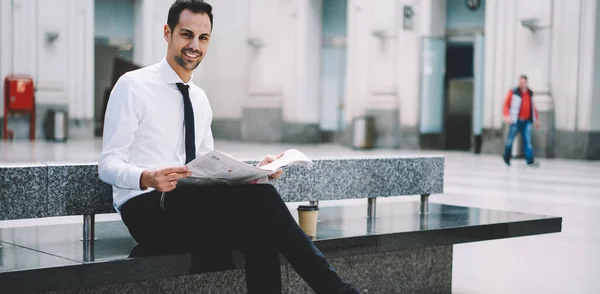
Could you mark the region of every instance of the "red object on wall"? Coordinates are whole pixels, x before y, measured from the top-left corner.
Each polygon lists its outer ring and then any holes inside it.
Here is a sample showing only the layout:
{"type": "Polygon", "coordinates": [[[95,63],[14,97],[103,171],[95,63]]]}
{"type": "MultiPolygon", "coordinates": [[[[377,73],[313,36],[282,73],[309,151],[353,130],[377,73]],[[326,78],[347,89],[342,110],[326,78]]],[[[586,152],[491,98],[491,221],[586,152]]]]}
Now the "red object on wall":
{"type": "Polygon", "coordinates": [[[14,135],[13,131],[8,129],[8,115],[17,113],[30,115],[30,139],[33,140],[35,136],[35,107],[34,86],[33,77],[26,75],[9,75],[5,77],[4,90],[4,122],[3,137],[5,140],[9,138],[12,139],[14,135]]]}

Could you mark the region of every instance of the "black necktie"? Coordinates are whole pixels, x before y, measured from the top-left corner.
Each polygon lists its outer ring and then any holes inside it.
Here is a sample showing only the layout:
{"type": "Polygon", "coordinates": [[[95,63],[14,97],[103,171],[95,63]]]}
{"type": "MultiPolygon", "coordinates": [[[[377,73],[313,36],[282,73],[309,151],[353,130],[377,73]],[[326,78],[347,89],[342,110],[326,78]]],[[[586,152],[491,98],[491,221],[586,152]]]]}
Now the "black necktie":
{"type": "Polygon", "coordinates": [[[190,99],[189,92],[189,86],[182,83],[175,83],[183,96],[184,112],[185,136],[186,164],[195,159],[195,137],[194,118],[193,107],[190,99]]]}

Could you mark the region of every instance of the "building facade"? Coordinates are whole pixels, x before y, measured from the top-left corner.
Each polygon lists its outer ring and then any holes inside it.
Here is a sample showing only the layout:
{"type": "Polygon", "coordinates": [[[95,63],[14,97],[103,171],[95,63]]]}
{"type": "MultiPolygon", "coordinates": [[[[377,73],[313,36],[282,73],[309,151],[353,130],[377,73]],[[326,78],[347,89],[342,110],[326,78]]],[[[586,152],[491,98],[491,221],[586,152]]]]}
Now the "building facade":
{"type": "MultiPolygon", "coordinates": [[[[214,113],[213,133],[217,138],[264,142],[314,143],[331,140],[351,145],[353,123],[358,117],[375,116],[376,147],[414,149],[480,150],[487,153],[501,153],[504,133],[502,107],[507,91],[516,85],[520,74],[527,74],[541,118],[542,128],[534,132],[534,144],[537,155],[545,157],[600,159],[600,57],[598,13],[600,6],[592,0],[213,0],[215,19],[213,36],[207,56],[193,78],[208,94],[214,113]]],[[[164,56],[165,48],[162,31],[171,0],[0,0],[1,45],[0,72],[3,77],[10,73],[25,73],[35,77],[39,125],[46,109],[63,107],[69,111],[71,137],[92,137],[102,115],[103,94],[110,86],[111,62],[117,55],[139,66],[155,63],[164,56]],[[58,31],[58,38],[52,41],[47,36],[58,31]]]]}

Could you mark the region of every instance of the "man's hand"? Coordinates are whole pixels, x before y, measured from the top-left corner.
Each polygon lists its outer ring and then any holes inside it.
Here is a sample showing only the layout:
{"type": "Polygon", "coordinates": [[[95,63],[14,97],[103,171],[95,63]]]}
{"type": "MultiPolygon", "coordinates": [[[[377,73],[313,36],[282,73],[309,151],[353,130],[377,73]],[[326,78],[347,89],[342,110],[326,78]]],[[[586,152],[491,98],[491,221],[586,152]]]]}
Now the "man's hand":
{"type": "Polygon", "coordinates": [[[140,180],[140,189],[144,190],[148,188],[154,188],[161,192],[167,192],[171,191],[175,189],[177,184],[177,180],[191,176],[191,171],[189,171],[187,167],[173,167],[169,168],[155,170],[147,170],[143,171],[140,180]]]}
{"type": "Polygon", "coordinates": [[[541,128],[541,124],[539,120],[537,120],[536,119],[535,124],[536,129],[540,129],[541,128]]]}
{"type": "MultiPolygon", "coordinates": [[[[267,155],[264,159],[259,162],[257,166],[259,167],[270,163],[283,156],[283,153],[275,157],[276,156],[267,155]]],[[[283,170],[280,170],[275,173],[271,175],[269,175],[269,180],[275,180],[279,178],[280,178],[283,173],[283,170]]]]}
{"type": "Polygon", "coordinates": [[[510,116],[504,116],[504,121],[505,119],[506,124],[510,125],[512,124],[512,120],[511,120],[510,116]]]}

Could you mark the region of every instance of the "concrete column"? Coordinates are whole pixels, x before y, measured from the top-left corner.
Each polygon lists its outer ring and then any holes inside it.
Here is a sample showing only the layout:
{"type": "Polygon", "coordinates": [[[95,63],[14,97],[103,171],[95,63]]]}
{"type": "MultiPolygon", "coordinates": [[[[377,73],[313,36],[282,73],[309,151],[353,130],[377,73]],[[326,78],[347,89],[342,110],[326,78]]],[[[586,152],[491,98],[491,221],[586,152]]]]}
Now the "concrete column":
{"type": "MultiPolygon", "coordinates": [[[[69,127],[69,137],[74,138],[92,138],[94,135],[94,93],[94,0],[88,0],[81,1],[77,0],[69,0],[64,2],[68,9],[63,9],[67,11],[66,16],[67,21],[64,40],[67,44],[63,61],[67,64],[68,69],[64,84],[66,89],[68,99],[70,124],[69,127]]],[[[62,22],[66,19],[59,18],[54,18],[55,26],[62,22]]],[[[58,13],[62,9],[56,8],[58,13]]],[[[37,50],[44,50],[43,46],[37,50]]],[[[49,6],[46,10],[50,10],[49,6]]]]}
{"type": "Polygon", "coordinates": [[[244,102],[241,134],[243,140],[266,142],[280,142],[282,138],[282,98],[284,89],[283,84],[282,58],[287,53],[282,50],[282,39],[287,39],[286,36],[289,32],[282,26],[284,18],[289,17],[288,9],[293,3],[270,0],[263,0],[259,1],[250,1],[249,6],[248,42],[251,47],[249,56],[248,77],[248,97],[244,102]]]}
{"type": "Polygon", "coordinates": [[[483,117],[482,146],[482,152],[498,154],[502,154],[505,138],[502,115],[502,108],[506,94],[510,88],[515,86],[518,79],[518,74],[515,68],[516,64],[516,55],[520,54],[516,49],[516,31],[520,26],[520,22],[517,16],[518,6],[517,0],[487,0],[485,8],[485,55],[484,96],[483,107],[484,113],[483,117]]]}
{"type": "Polygon", "coordinates": [[[396,70],[400,127],[400,133],[398,136],[398,144],[401,149],[417,149],[419,146],[419,113],[418,111],[420,103],[420,70],[421,62],[419,58],[421,55],[420,21],[422,17],[421,6],[421,2],[417,2],[410,0],[398,0],[396,8],[396,29],[397,33],[396,58],[397,63],[396,70]],[[413,12],[410,16],[405,17],[405,8],[413,12]],[[406,20],[408,27],[403,27],[406,20]]]}
{"type": "MultiPolygon", "coordinates": [[[[134,15],[133,19],[134,25],[134,40],[133,62],[141,66],[146,66],[152,64],[151,55],[152,47],[150,47],[150,38],[147,36],[151,36],[154,26],[152,26],[153,10],[152,0],[139,0],[134,2],[134,15]]],[[[154,30],[155,39],[159,38],[158,33],[161,31],[154,30]]]]}
{"type": "Polygon", "coordinates": [[[496,137],[492,135],[494,128],[494,105],[493,101],[501,92],[496,85],[494,77],[497,69],[496,62],[496,55],[500,54],[499,42],[496,40],[500,32],[500,28],[497,22],[497,11],[498,1],[486,1],[485,20],[485,31],[484,33],[486,42],[485,51],[485,65],[484,84],[486,85],[484,88],[484,95],[483,110],[484,114],[483,119],[483,126],[484,148],[489,150],[489,141],[496,137]]]}
{"type": "Polygon", "coordinates": [[[598,26],[597,16],[599,7],[595,1],[543,0],[489,0],[486,4],[485,86],[484,91],[483,143],[484,152],[501,153],[505,134],[502,129],[502,104],[508,88],[516,86],[519,74],[528,74],[530,87],[534,92],[534,101],[539,112],[542,128],[533,132],[534,153],[537,157],[594,158],[600,157],[598,153],[600,138],[594,130],[598,127],[596,111],[597,103],[597,84],[593,82],[596,78],[598,26]]]}
{"type": "Polygon", "coordinates": [[[321,132],[318,125],[320,112],[319,93],[321,18],[321,0],[282,1],[264,0],[251,1],[237,0],[215,0],[211,2],[215,11],[221,11],[215,18],[215,27],[207,56],[195,74],[196,83],[206,91],[212,106],[214,115],[212,128],[215,138],[270,142],[317,142],[321,140],[321,132]]]}
{"type": "Polygon", "coordinates": [[[280,38],[282,55],[283,107],[282,141],[293,143],[316,143],[322,141],[319,123],[320,114],[327,115],[327,113],[320,112],[320,101],[319,97],[320,75],[321,32],[322,0],[303,0],[299,1],[293,1],[292,5],[283,6],[281,12],[284,16],[282,25],[288,31],[280,38]]]}
{"type": "Polygon", "coordinates": [[[346,74],[346,100],[344,110],[344,119],[346,127],[345,133],[346,135],[345,142],[352,142],[351,137],[351,124],[354,117],[366,115],[366,98],[369,95],[367,79],[368,80],[370,56],[370,44],[376,40],[371,34],[370,24],[374,1],[366,0],[348,0],[348,7],[347,65],[346,74]]]}
{"type": "Polygon", "coordinates": [[[512,0],[504,1],[487,1],[486,6],[486,18],[485,75],[483,131],[483,151],[497,154],[502,152],[506,134],[502,116],[503,103],[508,91],[517,85],[519,74],[526,74],[529,78],[529,86],[534,92],[534,100],[538,109],[543,128],[533,132],[533,140],[535,157],[551,157],[553,152],[554,109],[553,97],[556,93],[550,86],[560,88],[554,81],[551,75],[560,72],[564,84],[565,77],[564,72],[556,71],[552,66],[554,51],[553,38],[557,35],[553,33],[553,1],[533,0],[520,1],[512,0]]]}
{"type": "MultiPolygon", "coordinates": [[[[13,16],[12,1],[0,1],[0,50],[3,54],[0,54],[0,76],[3,77],[13,72],[13,57],[12,59],[13,51],[13,32],[12,28],[13,16]]],[[[3,116],[4,110],[4,102],[0,102],[0,116],[3,116]]],[[[0,81],[0,93],[4,93],[4,82],[0,81]]]]}
{"type": "Polygon", "coordinates": [[[20,73],[32,75],[37,80],[37,74],[36,65],[38,56],[37,52],[39,44],[37,36],[38,32],[35,20],[37,19],[38,11],[37,1],[15,0],[12,5],[13,15],[12,29],[13,59],[13,73],[20,73]]]}
{"type": "MultiPolygon", "coordinates": [[[[27,74],[34,78],[36,102],[36,138],[44,138],[44,120],[49,109],[68,110],[70,120],[69,137],[93,137],[94,84],[93,42],[93,1],[62,0],[53,2],[39,1],[13,0],[15,1],[0,1],[2,50],[0,61],[0,70],[3,79],[7,74],[27,74]]],[[[9,119],[9,128],[14,131],[15,139],[29,138],[29,117],[9,119]]]]}
{"type": "Polygon", "coordinates": [[[133,62],[141,66],[147,66],[159,62],[166,54],[167,43],[164,39],[163,33],[164,25],[167,23],[168,11],[173,1],[157,0],[136,0],[134,3],[134,39],[133,62]]]}
{"type": "Polygon", "coordinates": [[[165,54],[167,44],[163,36],[163,28],[167,21],[168,9],[164,4],[167,1],[147,0],[138,0],[134,2],[134,35],[133,62],[140,66],[147,66],[159,62],[165,54]]]}
{"type": "Polygon", "coordinates": [[[532,138],[534,149],[534,155],[537,157],[552,157],[552,140],[554,129],[554,110],[550,88],[550,76],[552,29],[552,5],[548,5],[548,1],[534,0],[518,1],[518,12],[517,16],[519,21],[516,32],[516,71],[513,84],[516,85],[520,74],[526,74],[529,79],[529,86],[534,92],[534,101],[540,115],[540,120],[543,127],[538,130],[533,129],[532,138]],[[532,28],[522,21],[535,20],[535,26],[532,28]]]}
{"type": "MultiPolygon", "coordinates": [[[[598,83],[600,59],[598,46],[600,43],[600,37],[598,15],[600,11],[600,5],[595,1],[583,1],[582,6],[581,29],[582,40],[580,49],[581,55],[579,86],[579,97],[577,105],[576,130],[576,141],[579,146],[571,146],[576,148],[572,154],[575,158],[596,159],[600,159],[600,126],[598,117],[600,114],[600,93],[598,83]]],[[[557,150],[558,153],[564,150],[557,150]]]]}
{"type": "MultiPolygon", "coordinates": [[[[445,1],[412,1],[406,0],[384,1],[349,0],[348,36],[348,52],[346,102],[345,115],[346,125],[351,127],[351,122],[354,117],[370,114],[376,116],[377,141],[375,146],[388,147],[397,147],[413,149],[418,147],[418,137],[420,94],[420,60],[423,36],[444,38],[445,30],[445,1]],[[411,28],[404,28],[404,6],[413,10],[411,28]]],[[[347,133],[347,139],[351,136],[347,133]]]]}
{"type": "MultiPolygon", "coordinates": [[[[591,97],[592,101],[591,102],[592,106],[589,108],[591,112],[591,124],[590,129],[592,133],[590,135],[590,145],[590,150],[595,152],[590,152],[588,157],[596,159],[600,158],[599,151],[600,153],[600,83],[593,83],[593,94],[591,97]]],[[[600,30],[597,29],[600,27],[600,18],[597,16],[600,15],[600,5],[596,4],[596,18],[594,46],[594,54],[595,58],[593,74],[596,81],[600,76],[600,30]]]]}
{"type": "Polygon", "coordinates": [[[598,123],[599,108],[598,103],[599,95],[597,81],[599,52],[598,47],[598,16],[599,5],[594,1],[579,1],[553,0],[553,6],[552,65],[552,92],[555,103],[556,130],[553,150],[556,157],[583,159],[600,159],[600,127],[598,123]]]}
{"type": "Polygon", "coordinates": [[[250,17],[249,10],[250,1],[242,0],[214,0],[210,2],[215,12],[215,22],[210,43],[207,54],[202,63],[194,74],[195,83],[201,87],[207,93],[213,112],[212,132],[215,138],[234,140],[241,140],[242,114],[245,102],[248,98],[249,75],[250,71],[248,67],[250,55],[254,53],[254,48],[248,43],[249,35],[248,25],[250,17]]]}
{"type": "Polygon", "coordinates": [[[373,3],[370,24],[371,31],[368,40],[369,60],[367,81],[366,114],[375,117],[376,138],[375,147],[392,148],[398,147],[399,122],[399,109],[398,88],[396,74],[396,69],[399,65],[397,59],[397,44],[398,32],[402,29],[401,24],[397,19],[402,17],[396,7],[398,3],[394,0],[381,0],[373,3]]]}

